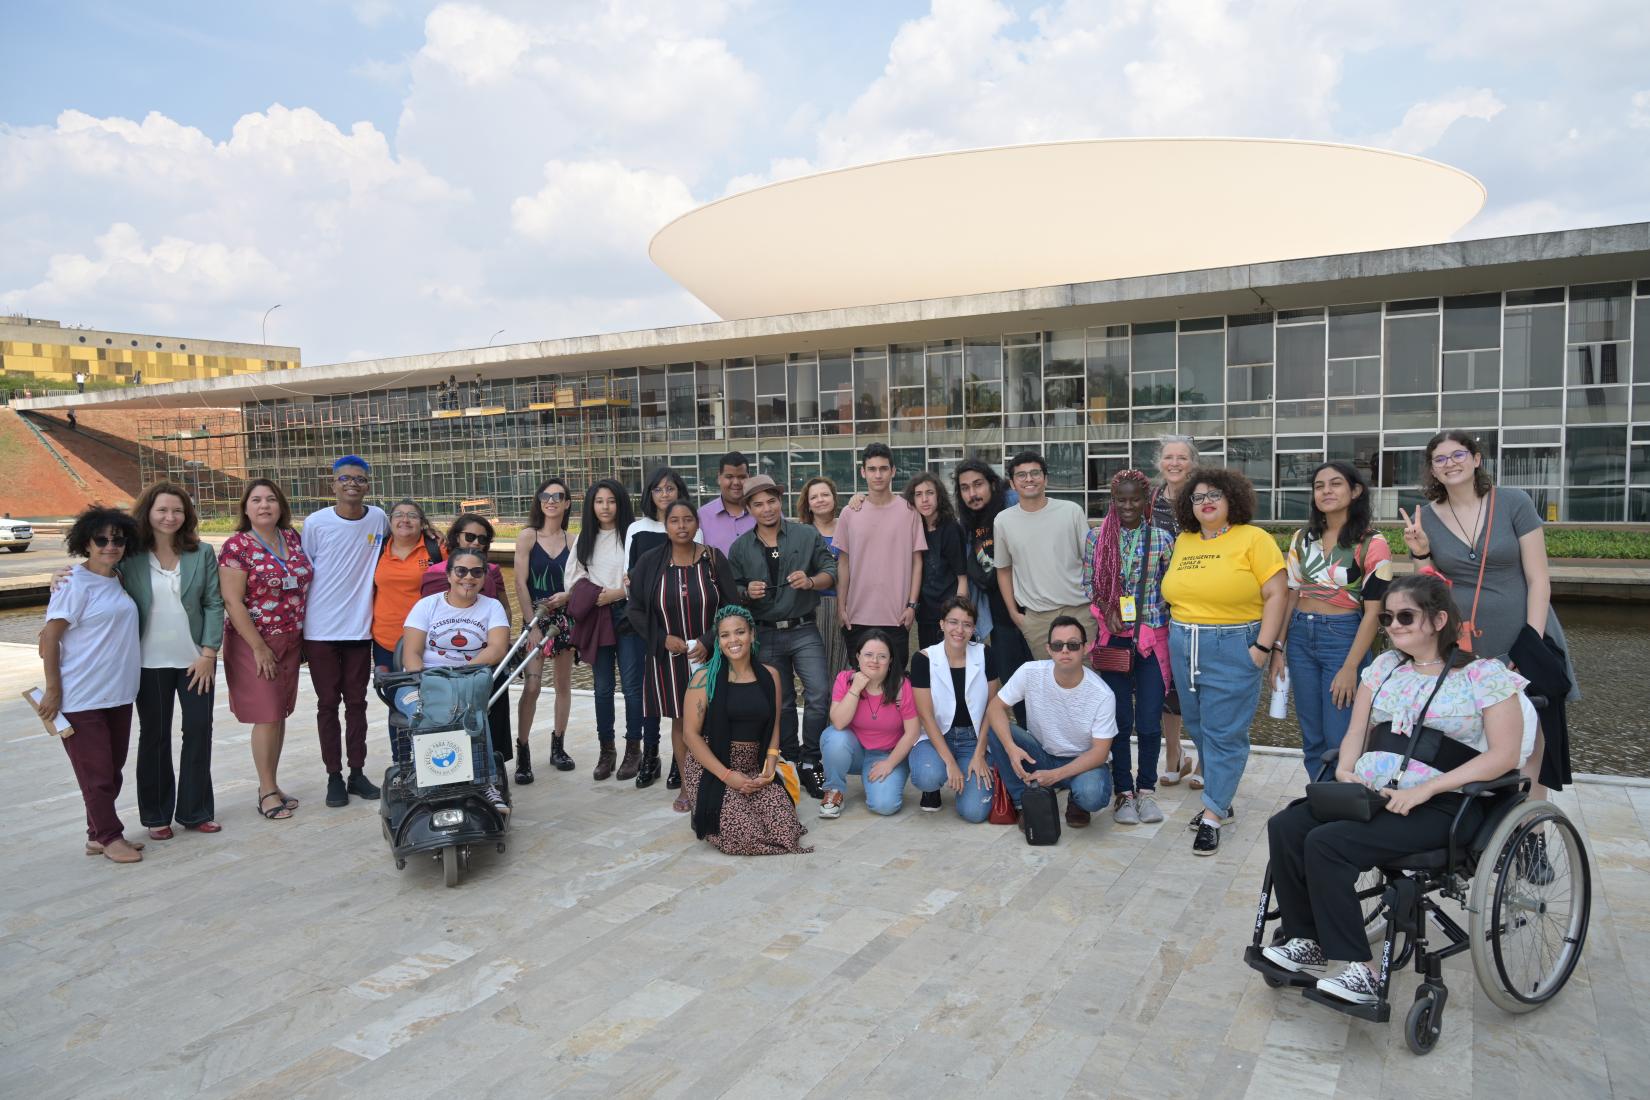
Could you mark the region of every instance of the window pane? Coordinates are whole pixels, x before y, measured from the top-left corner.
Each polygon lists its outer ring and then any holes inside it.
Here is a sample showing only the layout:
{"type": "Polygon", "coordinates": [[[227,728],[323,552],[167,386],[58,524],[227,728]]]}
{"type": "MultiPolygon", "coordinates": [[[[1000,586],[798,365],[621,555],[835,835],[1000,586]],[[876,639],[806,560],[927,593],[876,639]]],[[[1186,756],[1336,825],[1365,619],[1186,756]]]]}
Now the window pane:
{"type": "Polygon", "coordinates": [[[754,371],[749,369],[727,370],[728,406],[729,418],[736,435],[742,427],[747,428],[757,423],[757,409],[754,371]]]}
{"type": "Polygon", "coordinates": [[[1547,486],[1560,484],[1560,456],[1558,446],[1543,447],[1518,447],[1506,448],[1501,452],[1497,480],[1502,484],[1515,487],[1547,486]]]}
{"type": "Polygon", "coordinates": [[[1445,350],[1467,350],[1499,347],[1501,331],[1501,306],[1499,294],[1493,293],[1444,299],[1443,329],[1445,350]]]}
{"type": "Polygon", "coordinates": [[[1070,427],[1082,424],[1083,394],[1083,378],[1050,378],[1045,383],[1045,406],[1044,425],[1070,427]]]}
{"type": "Polygon", "coordinates": [[[1166,370],[1173,370],[1175,363],[1174,324],[1170,322],[1133,325],[1131,351],[1134,371],[1138,372],[1166,370]]]}
{"type": "Polygon", "coordinates": [[[1041,348],[1039,344],[1005,348],[1005,400],[1007,416],[1005,426],[1009,428],[1036,428],[1040,419],[1036,414],[1041,410],[1042,389],[1041,382],[1041,348]]]}
{"type": "Polygon", "coordinates": [[[887,416],[887,396],[888,362],[885,358],[859,359],[853,365],[854,379],[855,420],[880,420],[887,416]]]}
{"type": "Polygon", "coordinates": [[[1085,345],[1085,331],[1080,329],[1049,332],[1044,334],[1046,344],[1045,377],[1061,377],[1080,376],[1084,371],[1085,345]]]}
{"type": "Polygon", "coordinates": [[[1088,340],[1087,347],[1088,402],[1091,413],[1115,412],[1122,417],[1129,406],[1129,343],[1127,339],[1088,340]]]}
{"type": "Polygon", "coordinates": [[[1429,395],[1421,396],[1385,398],[1385,428],[1389,430],[1398,429],[1435,429],[1438,424],[1437,397],[1429,395]]]}
{"type": "Polygon", "coordinates": [[[1565,491],[1566,517],[1567,522],[1621,522],[1625,491],[1621,489],[1596,489],[1570,488],[1565,491]]]}
{"type": "Polygon", "coordinates": [[[1253,483],[1257,489],[1270,489],[1273,483],[1272,442],[1270,438],[1254,437],[1235,437],[1227,441],[1227,465],[1245,474],[1253,483]]]}
{"type": "Polygon", "coordinates": [[[1326,458],[1349,462],[1364,474],[1365,478],[1372,486],[1380,484],[1377,478],[1378,473],[1379,437],[1372,433],[1366,434],[1331,436],[1327,439],[1326,458]]]}
{"type": "Polygon", "coordinates": [[[1051,443],[1046,445],[1045,456],[1048,466],[1048,476],[1047,489],[1052,490],[1082,490],[1085,486],[1084,443],[1051,443]]]}
{"type": "Polygon", "coordinates": [[[1611,427],[1575,427],[1566,431],[1566,483],[1573,486],[1625,485],[1626,481],[1627,430],[1625,426],[1611,427]]]}
{"type": "Polygon", "coordinates": [[[1627,380],[1624,373],[1627,360],[1625,344],[1605,343],[1570,347],[1566,355],[1568,384],[1572,386],[1582,386],[1619,383],[1627,380]]]}
{"type": "Polygon", "coordinates": [[[1650,383],[1650,298],[1638,300],[1635,304],[1635,321],[1637,337],[1633,345],[1634,383],[1650,383]]]}
{"type": "Polygon", "coordinates": [[[1377,304],[1354,306],[1333,306],[1328,309],[1328,354],[1330,358],[1355,358],[1380,355],[1380,337],[1381,307],[1377,304]]]}
{"type": "Polygon", "coordinates": [[[922,344],[896,344],[891,347],[891,373],[890,384],[895,387],[923,386],[924,352],[922,344]]]}
{"type": "Polygon", "coordinates": [[[1233,316],[1227,318],[1227,365],[1271,363],[1273,359],[1273,314],[1267,313],[1233,316]]]}
{"type": "MultiPolygon", "coordinates": [[[[962,415],[962,380],[963,354],[957,341],[948,341],[938,350],[931,344],[927,354],[927,404],[930,418],[962,415]]],[[[938,429],[941,425],[935,424],[930,426],[938,429]]]]}
{"type": "Polygon", "coordinates": [[[1562,390],[1534,390],[1530,391],[1508,391],[1503,394],[1503,424],[1508,426],[1529,425],[1555,425],[1562,422],[1562,390]]]}
{"type": "Polygon", "coordinates": [[[1281,326],[1277,331],[1277,353],[1276,396],[1281,400],[1321,397],[1325,396],[1325,357],[1326,325],[1281,326]]]}
{"type": "Polygon", "coordinates": [[[669,399],[669,423],[673,430],[694,428],[696,421],[695,382],[692,364],[670,367],[668,377],[669,399]]]}
{"type": "Polygon", "coordinates": [[[1628,419],[1628,387],[1616,386],[1569,390],[1566,396],[1568,410],[1567,423],[1583,423],[1622,422],[1628,419]]]}
{"type": "Polygon", "coordinates": [[[1568,343],[1584,343],[1629,339],[1628,303],[1631,284],[1625,282],[1571,287],[1568,343]]]}
{"type": "Polygon", "coordinates": [[[1182,404],[1197,404],[1224,401],[1223,373],[1224,369],[1224,340],[1220,333],[1196,333],[1179,336],[1179,360],[1178,377],[1179,399],[1182,404]]]}
{"type": "Polygon", "coordinates": [[[1446,391],[1462,391],[1481,390],[1494,391],[1500,388],[1500,352],[1495,350],[1445,352],[1443,356],[1442,388],[1446,391]]]}
{"type": "Polygon", "coordinates": [[[1276,430],[1279,434],[1299,432],[1321,432],[1324,426],[1324,403],[1320,401],[1287,402],[1279,401],[1276,406],[1276,430]]]}
{"type": "Polygon", "coordinates": [[[1385,393],[1420,393],[1437,391],[1439,382],[1439,356],[1438,319],[1436,315],[1422,315],[1414,317],[1400,317],[1386,320],[1385,373],[1385,393]]]}
{"type": "Polygon", "coordinates": [[[1380,408],[1381,402],[1379,398],[1331,399],[1327,405],[1328,417],[1328,427],[1330,431],[1375,430],[1380,428],[1380,408]]]}
{"type": "Polygon", "coordinates": [[[1562,310],[1555,308],[1508,308],[1504,322],[1505,384],[1512,387],[1558,386],[1562,381],[1564,357],[1564,323],[1562,310]]]}
{"type": "MultiPolygon", "coordinates": [[[[786,371],[789,379],[791,399],[790,410],[793,423],[807,425],[817,423],[820,418],[820,405],[817,364],[810,357],[795,357],[787,366],[786,371]]],[[[759,395],[765,395],[772,392],[782,395],[776,399],[783,406],[783,388],[773,391],[766,390],[763,375],[764,369],[759,358],[757,371],[759,395]]],[[[764,407],[773,403],[765,396],[759,396],[759,401],[764,407]]]]}
{"type": "Polygon", "coordinates": [[[1488,392],[1457,394],[1445,394],[1442,398],[1441,423],[1453,426],[1474,427],[1493,427],[1498,424],[1499,412],[1499,394],[1493,390],[1488,392]]]}

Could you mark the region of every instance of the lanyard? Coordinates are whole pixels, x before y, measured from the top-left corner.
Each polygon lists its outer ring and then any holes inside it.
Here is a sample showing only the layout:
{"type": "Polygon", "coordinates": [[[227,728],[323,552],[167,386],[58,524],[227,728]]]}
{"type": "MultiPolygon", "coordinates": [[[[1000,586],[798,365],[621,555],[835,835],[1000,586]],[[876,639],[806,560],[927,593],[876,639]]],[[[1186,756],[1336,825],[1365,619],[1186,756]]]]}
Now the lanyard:
{"type": "Polygon", "coordinates": [[[283,573],[292,574],[287,562],[272,545],[267,542],[254,530],[249,532],[253,538],[276,562],[283,573]]]}

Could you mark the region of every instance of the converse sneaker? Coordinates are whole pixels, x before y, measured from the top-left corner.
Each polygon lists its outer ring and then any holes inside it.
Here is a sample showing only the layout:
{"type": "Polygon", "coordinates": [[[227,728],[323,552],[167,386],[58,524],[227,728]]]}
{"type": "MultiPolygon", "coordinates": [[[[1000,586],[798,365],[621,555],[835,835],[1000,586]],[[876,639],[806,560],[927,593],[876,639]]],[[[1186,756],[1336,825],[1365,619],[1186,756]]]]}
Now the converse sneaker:
{"type": "Polygon", "coordinates": [[[939,812],[942,808],[942,801],[940,791],[934,791],[922,792],[919,805],[921,810],[925,812],[939,812]]]}
{"type": "Polygon", "coordinates": [[[1194,855],[1201,856],[1211,856],[1217,853],[1220,841],[1220,827],[1200,818],[1197,823],[1197,830],[1192,850],[1194,855]]]}
{"type": "Polygon", "coordinates": [[[506,815],[511,812],[511,808],[495,785],[490,785],[484,789],[483,795],[489,803],[498,813],[506,815]]]}
{"type": "Polygon", "coordinates": [[[1141,818],[1136,807],[1133,792],[1121,792],[1116,796],[1114,804],[1113,817],[1115,823],[1129,826],[1141,824],[1141,818]]]}
{"type": "Polygon", "coordinates": [[[1327,960],[1319,944],[1308,939],[1296,937],[1279,944],[1263,947],[1262,955],[1270,962],[1282,969],[1295,973],[1307,970],[1324,970],[1327,966],[1327,960]]]}
{"type": "Polygon", "coordinates": [[[835,819],[840,817],[842,811],[843,797],[843,792],[834,790],[827,790],[822,796],[819,809],[819,817],[823,819],[835,819]]]}
{"type": "Polygon", "coordinates": [[[1144,824],[1152,824],[1161,823],[1164,819],[1164,815],[1155,801],[1153,793],[1149,791],[1137,791],[1134,798],[1134,806],[1140,822],[1144,824]]]}
{"type": "Polygon", "coordinates": [[[1318,991],[1346,1002],[1354,1004],[1376,1004],[1379,1000],[1379,984],[1373,972],[1362,962],[1350,962],[1337,976],[1318,979],[1317,985],[1318,991]]]}

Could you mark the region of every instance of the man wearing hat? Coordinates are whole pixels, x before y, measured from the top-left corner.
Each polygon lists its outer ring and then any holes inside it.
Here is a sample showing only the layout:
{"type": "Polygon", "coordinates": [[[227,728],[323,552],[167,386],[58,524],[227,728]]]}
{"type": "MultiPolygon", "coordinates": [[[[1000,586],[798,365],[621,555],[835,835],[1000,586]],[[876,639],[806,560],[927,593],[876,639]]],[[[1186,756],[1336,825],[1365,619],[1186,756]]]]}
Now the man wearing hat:
{"type": "Polygon", "coordinates": [[[777,670],[781,684],[780,745],[783,757],[798,763],[800,780],[815,799],[821,795],[820,736],[828,720],[830,677],[823,640],[814,619],[821,593],[835,586],[837,575],[836,561],[815,527],[786,520],[781,489],[770,477],[760,474],[745,480],[743,499],[757,526],[734,539],[728,557],[743,600],[756,618],[760,659],[777,670]],[[799,744],[794,681],[803,681],[804,714],[799,744]]]}

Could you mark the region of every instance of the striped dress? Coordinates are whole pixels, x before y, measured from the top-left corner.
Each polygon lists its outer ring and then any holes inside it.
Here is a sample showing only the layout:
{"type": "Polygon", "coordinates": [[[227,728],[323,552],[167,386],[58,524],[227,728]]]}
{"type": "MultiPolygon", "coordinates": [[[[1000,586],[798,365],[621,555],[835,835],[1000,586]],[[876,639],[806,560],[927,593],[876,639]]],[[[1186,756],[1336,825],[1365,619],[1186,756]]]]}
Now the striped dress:
{"type": "MultiPolygon", "coordinates": [[[[709,632],[712,616],[721,604],[734,598],[734,593],[720,593],[712,563],[702,556],[692,565],[685,567],[670,564],[662,571],[657,589],[648,595],[662,611],[667,634],[690,642],[709,632]]],[[[644,715],[651,718],[680,717],[684,698],[692,671],[686,655],[665,653],[648,657],[645,670],[644,695],[644,715]]]]}

